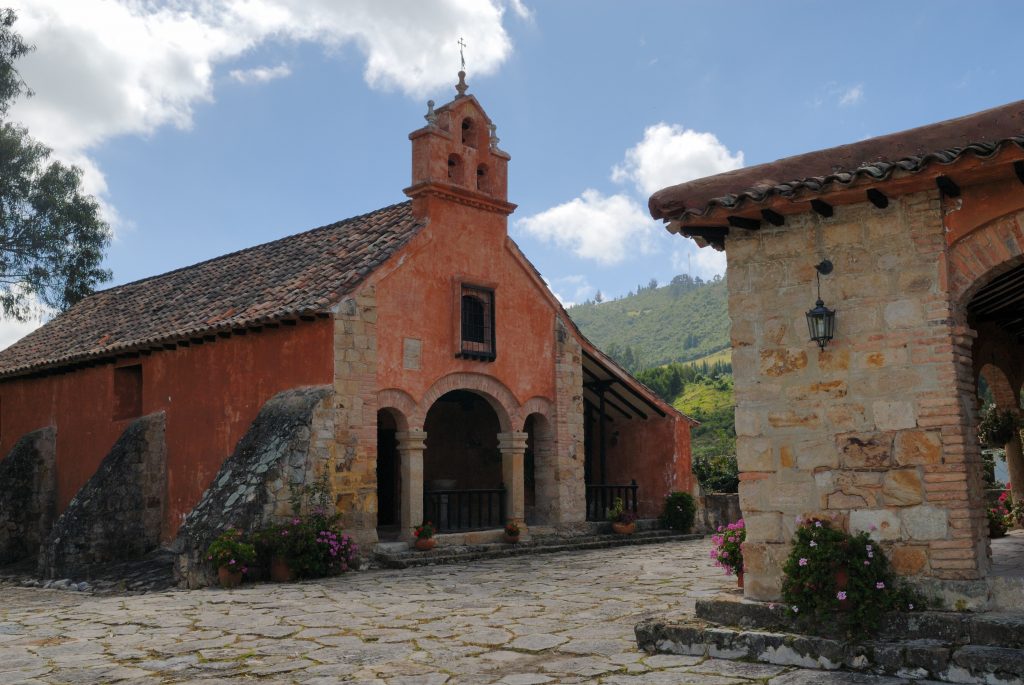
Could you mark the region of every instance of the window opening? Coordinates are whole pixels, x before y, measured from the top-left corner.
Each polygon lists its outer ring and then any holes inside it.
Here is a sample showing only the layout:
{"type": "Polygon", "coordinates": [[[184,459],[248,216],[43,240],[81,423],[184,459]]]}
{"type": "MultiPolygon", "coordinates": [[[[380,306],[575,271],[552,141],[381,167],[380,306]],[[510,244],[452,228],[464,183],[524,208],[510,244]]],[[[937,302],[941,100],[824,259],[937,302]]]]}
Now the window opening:
{"type": "Polygon", "coordinates": [[[456,154],[451,154],[448,159],[448,177],[450,181],[457,184],[463,184],[462,163],[461,158],[456,154]]]}
{"type": "Polygon", "coordinates": [[[466,118],[462,120],[461,128],[462,130],[462,143],[467,146],[475,148],[476,146],[473,139],[475,135],[475,129],[473,120],[470,118],[466,118]]]}
{"type": "Polygon", "coordinates": [[[495,359],[494,293],[491,289],[467,285],[463,285],[461,291],[461,345],[458,357],[487,361],[495,359]]]}

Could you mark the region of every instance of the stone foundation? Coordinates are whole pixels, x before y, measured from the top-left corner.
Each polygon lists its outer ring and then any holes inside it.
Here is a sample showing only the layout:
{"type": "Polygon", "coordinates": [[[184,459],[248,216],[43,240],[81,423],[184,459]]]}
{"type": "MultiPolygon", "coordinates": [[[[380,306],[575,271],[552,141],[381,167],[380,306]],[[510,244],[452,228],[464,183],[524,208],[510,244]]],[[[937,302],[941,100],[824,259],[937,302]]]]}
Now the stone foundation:
{"type": "Polygon", "coordinates": [[[37,555],[41,544],[50,531],[55,515],[56,481],[55,461],[56,457],[56,429],[49,427],[29,433],[21,438],[0,464],[0,565],[6,564],[37,555]]]}
{"type": "Polygon", "coordinates": [[[91,565],[141,557],[159,545],[166,491],[166,476],[165,417],[162,412],[137,419],[130,424],[115,444],[93,476],[72,500],[51,530],[40,552],[39,573],[45,578],[89,577],[91,565]]]}
{"type": "Polygon", "coordinates": [[[291,389],[277,394],[266,403],[232,455],[226,460],[198,504],[187,516],[172,547],[179,554],[174,574],[179,584],[192,588],[209,585],[216,575],[205,559],[206,548],[219,534],[231,526],[250,534],[263,525],[291,514],[290,498],[293,487],[313,482],[327,457],[323,446],[328,439],[319,426],[318,418],[328,414],[333,393],[329,386],[291,389]]]}

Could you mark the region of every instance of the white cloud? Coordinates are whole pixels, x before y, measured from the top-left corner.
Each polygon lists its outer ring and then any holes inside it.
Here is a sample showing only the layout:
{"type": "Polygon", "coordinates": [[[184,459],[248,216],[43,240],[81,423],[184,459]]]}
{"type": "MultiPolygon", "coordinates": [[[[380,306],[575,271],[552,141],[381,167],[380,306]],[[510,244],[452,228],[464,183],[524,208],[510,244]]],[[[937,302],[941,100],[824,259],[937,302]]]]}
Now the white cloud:
{"type": "Polygon", "coordinates": [[[286,64],[283,63],[275,67],[260,67],[244,70],[237,69],[229,71],[229,76],[236,81],[243,84],[258,83],[264,83],[291,75],[291,68],[286,64]]]}
{"type": "Polygon", "coordinates": [[[608,265],[618,263],[631,253],[647,253],[651,248],[651,236],[656,227],[651,219],[635,200],[623,194],[604,196],[596,190],[587,189],[579,197],[535,215],[521,219],[516,224],[528,235],[571,251],[579,257],[608,265]]]}
{"type": "Polygon", "coordinates": [[[839,106],[849,106],[858,104],[863,100],[864,94],[864,89],[863,84],[858,84],[848,88],[840,93],[838,102],[839,106]]]}
{"type": "Polygon", "coordinates": [[[724,275],[726,270],[726,254],[710,247],[699,248],[691,241],[686,239],[682,248],[674,249],[671,256],[672,269],[677,273],[686,273],[692,276],[698,276],[706,280],[718,275],[724,275]]]}
{"type": "Polygon", "coordinates": [[[624,161],[613,168],[612,179],[617,182],[633,182],[640,193],[647,196],[665,187],[742,167],[744,162],[742,151],[733,154],[712,133],[696,131],[662,122],[645,128],[643,140],[626,152],[624,161]]]}
{"type": "Polygon", "coordinates": [[[585,275],[576,274],[556,278],[551,281],[544,279],[546,285],[558,301],[566,308],[573,306],[588,299],[597,292],[589,283],[585,275]],[[566,292],[571,292],[571,295],[562,295],[566,292]]]}
{"type": "MultiPolygon", "coordinates": [[[[332,51],[352,45],[365,58],[364,79],[371,88],[400,91],[415,98],[452,84],[459,62],[457,38],[466,37],[470,78],[494,73],[512,52],[511,41],[502,24],[506,1],[519,16],[529,12],[519,0],[436,0],[428,3],[386,0],[189,0],[161,3],[126,0],[12,0],[19,17],[14,28],[38,49],[18,62],[20,72],[37,96],[17,102],[11,117],[27,125],[34,136],[53,148],[58,158],[78,164],[86,170],[86,187],[102,196],[107,188],[100,169],[86,158],[99,145],[119,135],[148,135],[165,126],[189,129],[195,106],[214,100],[214,75],[220,65],[243,58],[247,52],[270,42],[314,41],[332,51]]],[[[267,70],[264,77],[284,75],[279,71],[267,70]]],[[[258,79],[257,70],[238,69],[258,79]]]]}
{"type": "Polygon", "coordinates": [[[515,14],[521,19],[525,21],[532,21],[534,17],[533,12],[520,0],[509,0],[509,5],[515,14]]]}

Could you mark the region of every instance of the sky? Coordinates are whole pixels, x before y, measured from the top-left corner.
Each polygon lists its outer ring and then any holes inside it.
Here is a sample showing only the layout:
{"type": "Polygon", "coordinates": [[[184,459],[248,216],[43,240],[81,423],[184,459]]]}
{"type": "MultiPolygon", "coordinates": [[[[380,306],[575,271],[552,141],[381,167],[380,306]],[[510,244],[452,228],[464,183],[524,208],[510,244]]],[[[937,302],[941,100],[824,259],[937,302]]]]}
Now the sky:
{"type": "MultiPolygon", "coordinates": [[[[36,96],[19,101],[10,115],[64,160],[83,168],[85,188],[97,197],[114,233],[105,264],[114,274],[108,288],[403,201],[411,177],[409,132],[421,128],[428,98],[441,104],[453,98],[463,38],[468,85],[496,125],[501,147],[511,154],[508,198],[519,206],[508,222],[510,233],[565,304],[620,296],[653,279],[665,283],[681,272],[708,279],[724,271],[724,255],[667,233],[647,212],[647,197],[662,186],[976,112],[1024,97],[1018,45],[1002,28],[1024,21],[1024,2],[861,0],[855,3],[649,0],[173,0],[6,0],[20,15],[14,28],[38,49],[17,65],[36,96]]],[[[0,321],[0,349],[41,324],[0,321]]]]}

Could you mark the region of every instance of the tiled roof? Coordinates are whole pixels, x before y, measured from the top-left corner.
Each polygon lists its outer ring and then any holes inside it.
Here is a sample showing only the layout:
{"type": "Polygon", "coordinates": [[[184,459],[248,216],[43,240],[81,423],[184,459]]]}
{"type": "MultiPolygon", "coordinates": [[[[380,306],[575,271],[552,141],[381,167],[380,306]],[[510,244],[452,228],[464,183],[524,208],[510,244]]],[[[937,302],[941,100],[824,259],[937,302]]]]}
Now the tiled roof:
{"type": "Polygon", "coordinates": [[[324,312],[405,244],[423,227],[412,216],[410,201],[202,262],[191,266],[93,294],[0,353],[0,377],[53,367],[237,328],[324,312]]]}
{"type": "Polygon", "coordinates": [[[735,208],[748,201],[762,202],[775,195],[790,196],[800,191],[822,192],[834,184],[848,185],[858,180],[878,181],[888,179],[895,171],[918,172],[933,164],[949,165],[969,154],[983,158],[993,156],[1006,146],[1024,147],[1024,100],[977,113],[917,128],[699,179],[659,190],[649,199],[649,211],[654,218],[669,220],[704,216],[718,207],[735,208]]]}

